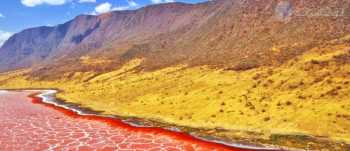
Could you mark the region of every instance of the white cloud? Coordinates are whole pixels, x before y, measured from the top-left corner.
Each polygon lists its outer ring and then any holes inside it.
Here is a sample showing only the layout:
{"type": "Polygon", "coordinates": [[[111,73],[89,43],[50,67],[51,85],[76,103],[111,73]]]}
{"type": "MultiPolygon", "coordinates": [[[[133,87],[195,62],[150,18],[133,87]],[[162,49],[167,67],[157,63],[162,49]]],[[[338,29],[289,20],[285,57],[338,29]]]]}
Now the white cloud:
{"type": "Polygon", "coordinates": [[[0,18],[4,18],[5,17],[1,12],[0,14],[0,18]]]}
{"type": "MultiPolygon", "coordinates": [[[[21,3],[26,6],[29,7],[34,7],[36,6],[45,4],[50,5],[62,5],[70,2],[87,3],[95,3],[98,1],[96,0],[21,0],[21,3]]],[[[119,6],[112,9],[111,7],[111,10],[123,10],[128,9],[135,8],[139,6],[140,5],[136,3],[135,0],[127,0],[128,4],[128,5],[123,6],[119,6]]],[[[174,1],[176,0],[150,0],[153,4],[166,3],[176,2],[174,1]]],[[[103,3],[103,4],[107,3],[111,4],[108,2],[103,3]]]]}
{"type": "Polygon", "coordinates": [[[127,1],[129,6],[130,7],[137,7],[139,5],[133,0],[129,0],[127,1]]]}
{"type": "Polygon", "coordinates": [[[151,0],[151,2],[155,4],[164,3],[168,3],[175,2],[175,0],[151,0]]]}
{"type": "Polygon", "coordinates": [[[29,7],[34,7],[38,5],[46,4],[51,5],[62,5],[66,3],[72,1],[70,0],[21,0],[21,3],[26,6],[29,7]]]}
{"type": "Polygon", "coordinates": [[[133,0],[127,0],[128,5],[122,6],[113,7],[112,4],[111,4],[107,2],[101,4],[97,6],[96,7],[93,13],[90,14],[95,15],[96,15],[109,12],[112,11],[118,11],[130,9],[136,8],[140,5],[133,0]]]}
{"type": "Polygon", "coordinates": [[[77,2],[82,3],[96,3],[96,0],[80,0],[77,2]]]}
{"type": "Polygon", "coordinates": [[[129,6],[117,6],[119,7],[115,7],[111,10],[116,11],[126,10],[130,8],[129,6]]]}
{"type": "Polygon", "coordinates": [[[21,3],[26,6],[29,7],[34,7],[36,6],[45,4],[50,5],[62,5],[70,2],[87,3],[96,3],[96,0],[21,0],[21,3]]]}
{"type": "Polygon", "coordinates": [[[99,14],[106,13],[112,10],[112,4],[108,3],[110,2],[104,2],[106,3],[99,4],[99,5],[95,7],[95,10],[93,14],[99,14]]]}
{"type": "Polygon", "coordinates": [[[136,8],[140,5],[138,4],[133,0],[127,0],[128,4],[129,5],[123,6],[114,7],[112,10],[120,10],[118,11],[122,10],[126,10],[129,9],[136,8]]]}
{"type": "Polygon", "coordinates": [[[151,2],[157,4],[162,2],[162,0],[151,0],[151,2]]]}
{"type": "Polygon", "coordinates": [[[6,40],[12,36],[12,33],[8,32],[5,32],[0,30],[0,47],[3,45],[6,40]]]}

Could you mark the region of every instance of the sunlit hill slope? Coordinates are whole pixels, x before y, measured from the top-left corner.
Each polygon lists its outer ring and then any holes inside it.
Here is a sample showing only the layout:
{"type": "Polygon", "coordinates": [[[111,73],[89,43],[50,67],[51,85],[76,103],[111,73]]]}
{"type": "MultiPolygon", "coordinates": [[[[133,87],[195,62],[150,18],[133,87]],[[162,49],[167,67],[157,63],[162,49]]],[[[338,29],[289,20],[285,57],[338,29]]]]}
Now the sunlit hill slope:
{"type": "MultiPolygon", "coordinates": [[[[1,88],[56,88],[64,91],[57,96],[71,102],[78,103],[84,106],[110,114],[138,117],[186,126],[204,128],[220,128],[231,130],[251,131],[265,134],[259,137],[267,137],[271,134],[302,134],[329,138],[333,140],[349,142],[350,138],[350,95],[350,81],[349,77],[350,73],[350,53],[349,36],[326,43],[321,47],[312,48],[304,54],[278,66],[262,67],[244,71],[234,71],[210,68],[206,66],[189,67],[185,65],[179,65],[154,71],[138,71],[140,66],[144,60],[141,58],[135,59],[126,64],[120,69],[105,73],[87,72],[74,72],[63,75],[61,79],[46,81],[36,79],[26,75],[32,70],[23,70],[14,72],[4,73],[0,76],[0,82],[1,88]]],[[[97,62],[82,60],[81,64],[97,62]]],[[[305,147],[303,143],[298,147],[305,147]]]]}

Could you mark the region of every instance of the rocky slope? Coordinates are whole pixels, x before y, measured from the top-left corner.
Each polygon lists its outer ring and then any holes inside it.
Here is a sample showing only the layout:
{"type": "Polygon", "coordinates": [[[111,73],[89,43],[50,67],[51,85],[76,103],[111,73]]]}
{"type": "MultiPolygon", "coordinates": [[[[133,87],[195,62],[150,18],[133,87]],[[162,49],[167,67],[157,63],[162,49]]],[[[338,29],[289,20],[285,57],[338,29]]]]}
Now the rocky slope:
{"type": "MultiPolygon", "coordinates": [[[[54,88],[62,90],[57,96],[69,102],[107,114],[117,115],[125,117],[134,117],[196,129],[212,136],[221,138],[227,142],[234,142],[240,140],[251,143],[264,144],[309,150],[349,151],[350,145],[350,52],[350,35],[344,37],[325,42],[322,46],[313,47],[301,55],[276,67],[261,67],[243,71],[236,71],[208,68],[208,66],[191,67],[184,65],[173,66],[149,72],[139,71],[140,66],[144,63],[145,59],[135,59],[125,64],[119,69],[104,73],[91,71],[60,74],[60,79],[50,80],[37,80],[28,74],[32,70],[21,70],[14,72],[0,74],[0,89],[46,88],[54,88]]],[[[84,58],[84,63],[91,63],[88,58],[84,58]]]]}
{"type": "Polygon", "coordinates": [[[94,70],[103,71],[118,67],[127,61],[137,57],[146,58],[141,69],[148,70],[156,69],[172,65],[183,63],[191,65],[208,65],[227,69],[242,70],[253,68],[263,65],[275,65],[298,56],[306,50],[327,40],[334,39],[343,36],[350,32],[349,1],[344,0],[334,1],[314,1],[310,0],[300,1],[283,1],[271,0],[267,1],[249,0],[217,0],[199,4],[173,3],[149,6],[137,10],[113,12],[96,16],[82,15],[64,24],[53,27],[41,27],[25,30],[11,37],[0,50],[0,71],[6,71],[26,67],[35,67],[36,71],[51,73],[50,69],[54,68],[56,72],[94,70]],[[83,58],[89,58],[92,63],[88,64],[83,63],[83,58]]]}

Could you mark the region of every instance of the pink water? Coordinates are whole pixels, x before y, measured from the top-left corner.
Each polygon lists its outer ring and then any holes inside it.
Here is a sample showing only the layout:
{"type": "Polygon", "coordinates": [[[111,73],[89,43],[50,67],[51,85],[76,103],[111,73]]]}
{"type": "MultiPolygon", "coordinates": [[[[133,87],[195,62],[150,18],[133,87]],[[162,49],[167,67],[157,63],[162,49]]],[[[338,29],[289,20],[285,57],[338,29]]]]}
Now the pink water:
{"type": "Polygon", "coordinates": [[[8,92],[4,93],[0,93],[0,150],[5,151],[58,150],[56,151],[67,150],[79,150],[83,151],[100,150],[141,151],[154,151],[165,150],[169,151],[192,150],[205,150],[210,151],[214,150],[223,151],[242,151],[242,149],[238,149],[214,143],[198,140],[186,134],[174,132],[157,128],[143,128],[133,127],[116,120],[94,116],[86,117],[78,115],[74,112],[50,105],[42,103],[40,99],[26,97],[31,93],[27,92],[8,92]]]}

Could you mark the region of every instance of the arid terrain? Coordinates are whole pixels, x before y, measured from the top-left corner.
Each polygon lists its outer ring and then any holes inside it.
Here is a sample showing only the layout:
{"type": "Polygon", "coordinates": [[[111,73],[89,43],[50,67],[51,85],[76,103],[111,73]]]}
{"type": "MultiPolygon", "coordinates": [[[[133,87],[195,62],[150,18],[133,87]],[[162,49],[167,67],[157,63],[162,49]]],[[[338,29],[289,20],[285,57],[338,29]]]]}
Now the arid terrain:
{"type": "Polygon", "coordinates": [[[98,16],[80,16],[67,23],[53,27],[42,27],[25,30],[9,39],[0,50],[0,89],[26,89],[41,88],[62,90],[57,96],[65,101],[79,104],[83,107],[109,114],[130,117],[136,117],[193,128],[206,129],[205,133],[225,139],[242,139],[256,142],[301,149],[350,150],[350,28],[349,1],[306,0],[300,1],[217,0],[199,4],[191,4],[175,3],[150,6],[133,11],[112,12],[98,16]],[[344,11],[337,15],[320,14],[320,10],[332,12],[344,11]]]}
{"type": "MultiPolygon", "coordinates": [[[[306,135],[322,137],[341,142],[349,142],[350,135],[349,98],[349,88],[350,80],[348,79],[350,67],[348,61],[350,53],[350,45],[336,43],[349,40],[347,36],[343,39],[335,40],[325,44],[323,48],[313,48],[303,55],[276,67],[262,67],[245,71],[234,71],[208,68],[207,66],[189,67],[183,64],[154,71],[142,72],[137,70],[142,63],[143,59],[136,59],[129,62],[120,69],[102,74],[94,72],[76,72],[71,75],[62,75],[62,79],[54,80],[35,80],[28,76],[29,70],[21,70],[0,75],[1,88],[11,88],[15,89],[30,88],[53,88],[62,90],[57,97],[108,114],[112,114],[129,117],[136,117],[154,120],[184,126],[213,129],[218,128],[230,131],[256,132],[258,137],[269,139],[274,134],[306,135]]],[[[250,138],[250,135],[242,133],[237,135],[250,138]]],[[[234,134],[216,133],[226,137],[234,134]]],[[[297,145],[302,148],[306,145],[299,143],[289,146],[297,145]]],[[[323,147],[329,147],[327,143],[323,147]]]]}
{"type": "Polygon", "coordinates": [[[51,105],[42,103],[40,97],[33,97],[33,93],[37,93],[40,91],[13,91],[15,92],[0,91],[0,106],[1,110],[0,115],[0,125],[1,129],[0,138],[0,149],[8,151],[17,150],[69,150],[90,151],[94,150],[105,151],[141,150],[146,151],[170,150],[175,151],[192,150],[211,151],[215,150],[226,151],[247,151],[249,150],[237,149],[218,144],[205,142],[192,138],[187,135],[155,128],[144,128],[130,126],[118,120],[111,119],[94,116],[87,116],[79,115],[71,110],[67,110],[51,105]],[[32,97],[28,97],[30,94],[32,97]]]}

